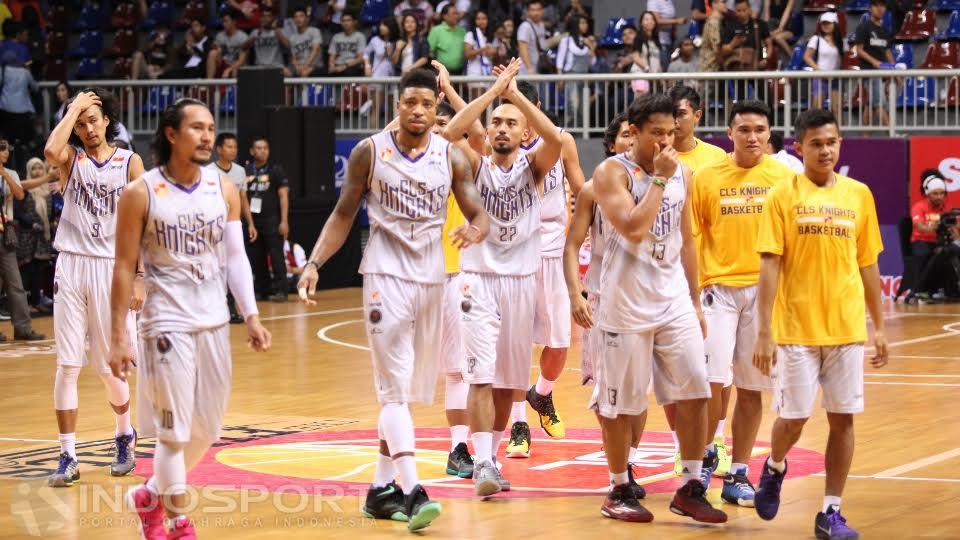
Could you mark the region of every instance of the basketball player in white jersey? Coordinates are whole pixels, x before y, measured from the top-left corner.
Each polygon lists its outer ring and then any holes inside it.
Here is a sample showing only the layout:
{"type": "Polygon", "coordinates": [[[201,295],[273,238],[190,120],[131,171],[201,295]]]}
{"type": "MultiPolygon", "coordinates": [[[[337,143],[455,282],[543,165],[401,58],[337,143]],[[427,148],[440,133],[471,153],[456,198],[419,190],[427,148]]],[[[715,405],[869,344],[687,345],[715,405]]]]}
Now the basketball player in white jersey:
{"type": "MultiPolygon", "coordinates": [[[[54,332],[57,350],[57,368],[54,387],[54,400],[61,450],[57,471],[48,478],[49,485],[55,487],[71,486],[79,480],[79,465],[76,452],[76,426],[78,414],[77,380],[82,366],[91,366],[101,377],[116,418],[115,451],[110,473],[115,476],[127,475],[135,466],[136,433],[131,424],[128,384],[109,375],[110,333],[110,278],[114,267],[117,204],[128,183],[143,174],[143,162],[137,154],[110,144],[118,131],[119,112],[116,97],[101,88],[83,90],[67,104],[66,112],[49,137],[44,152],[48,160],[58,168],[65,181],[64,207],[53,246],[59,253],[56,263],[54,285],[54,332]],[[89,356],[84,350],[89,341],[89,356]]],[[[140,310],[144,297],[142,278],[138,276],[128,301],[127,323],[130,335],[134,338],[134,311],[140,310]]]]}
{"type": "Polygon", "coordinates": [[[149,540],[164,538],[195,539],[195,531],[189,519],[181,513],[188,503],[186,488],[187,473],[198,463],[212,443],[218,440],[231,386],[231,359],[226,292],[229,286],[246,321],[249,344],[257,351],[267,351],[272,336],[259,322],[250,266],[244,251],[238,191],[228,179],[201,166],[210,160],[214,139],[214,120],[207,106],[198,100],[180,99],[162,113],[152,147],[160,166],[147,172],[124,192],[119,204],[118,228],[125,232],[117,237],[111,296],[111,366],[114,376],[124,381],[134,363],[132,337],[125,323],[126,302],[131,292],[137,260],[142,260],[147,295],[139,321],[143,356],[139,364],[138,397],[141,433],[157,438],[152,477],[143,485],[129,492],[129,501],[140,517],[143,537],[149,540]],[[168,518],[170,532],[164,531],[164,512],[168,518]]]}
{"type": "MultiPolygon", "coordinates": [[[[602,336],[594,327],[594,314],[599,303],[600,275],[604,249],[603,220],[595,201],[593,179],[587,181],[577,197],[577,202],[566,240],[563,259],[564,275],[569,293],[572,319],[584,329],[582,344],[581,365],[582,385],[593,381],[593,368],[598,338],[602,336]],[[583,282],[579,278],[581,249],[589,233],[590,260],[583,282]]],[[[632,146],[632,136],[627,115],[620,112],[606,128],[603,141],[607,157],[628,152],[632,146]]],[[[628,459],[628,482],[638,500],[645,497],[645,489],[634,480],[633,465],[637,459],[637,453],[647,417],[646,412],[631,418],[631,442],[628,459]]]]}
{"type": "Polygon", "coordinates": [[[597,325],[602,334],[594,372],[597,388],[591,404],[600,422],[612,486],[600,511],[604,516],[627,521],[649,522],[654,516],[639,504],[628,481],[628,458],[634,417],[647,411],[647,389],[654,370],[653,385],[659,402],[677,402],[677,425],[684,467],[682,482],[670,506],[671,511],[707,523],[725,523],[727,515],[709,505],[699,479],[709,386],[707,382],[703,343],[706,328],[700,308],[697,281],[697,263],[690,213],[690,171],[681,165],[676,152],[672,147],[676,110],[670,97],[660,94],[647,94],[635,100],[628,112],[634,140],[631,151],[604,160],[593,173],[595,196],[604,220],[605,243],[601,275],[597,325]]]}
{"type": "Polygon", "coordinates": [[[510,414],[515,394],[528,388],[530,359],[532,354],[536,297],[536,274],[540,266],[540,213],[543,182],[560,157],[561,133],[536,105],[519,92],[513,78],[522,61],[515,59],[501,72],[493,86],[456,115],[447,126],[446,137],[460,146],[478,172],[476,182],[492,224],[491,233],[485,241],[464,251],[461,260],[461,301],[463,342],[467,365],[466,378],[471,385],[468,404],[475,457],[474,477],[476,493],[481,496],[491,495],[509,487],[496,468],[494,458],[510,414]],[[487,138],[493,152],[490,157],[482,156],[462,142],[463,133],[499,95],[509,101],[495,108],[487,127],[487,138]],[[544,144],[531,152],[521,153],[520,146],[529,126],[543,134],[544,144]]]}
{"type": "Polygon", "coordinates": [[[471,165],[461,151],[430,131],[435,119],[438,98],[436,78],[432,72],[419,69],[408,72],[401,80],[398,103],[399,127],[364,140],[352,151],[348,164],[348,175],[333,213],[324,226],[299,283],[301,299],[309,303],[318,279],[317,269],[339,250],[346,238],[362,199],[366,198],[372,230],[359,271],[364,275],[363,296],[367,322],[366,326],[374,368],[374,385],[382,407],[379,420],[380,448],[374,480],[362,511],[369,517],[407,521],[410,531],[427,527],[441,512],[440,504],[430,501],[418,478],[414,456],[415,435],[409,402],[432,402],[437,379],[443,288],[445,276],[440,235],[446,214],[448,195],[452,191],[468,222],[451,232],[460,248],[484,239],[489,225],[474,183],[471,165]],[[400,487],[393,481],[399,471],[400,487]]]}
{"type": "MultiPolygon", "coordinates": [[[[561,155],[544,181],[541,215],[541,266],[537,273],[537,295],[535,317],[534,343],[544,346],[540,358],[540,374],[535,385],[526,392],[516,394],[511,417],[512,422],[510,438],[506,450],[507,457],[529,458],[531,440],[529,426],[526,421],[526,401],[538,413],[540,425],[550,437],[565,438],[565,425],[555,409],[552,393],[555,382],[563,372],[571,335],[568,292],[563,277],[562,255],[569,216],[567,185],[575,198],[584,184],[584,176],[580,166],[575,139],[567,132],[561,132],[561,155]]],[[[544,138],[529,125],[521,146],[521,153],[534,151],[544,144],[544,138]]],[[[535,86],[527,81],[518,81],[517,88],[529,101],[541,107],[539,95],[535,86]]]]}

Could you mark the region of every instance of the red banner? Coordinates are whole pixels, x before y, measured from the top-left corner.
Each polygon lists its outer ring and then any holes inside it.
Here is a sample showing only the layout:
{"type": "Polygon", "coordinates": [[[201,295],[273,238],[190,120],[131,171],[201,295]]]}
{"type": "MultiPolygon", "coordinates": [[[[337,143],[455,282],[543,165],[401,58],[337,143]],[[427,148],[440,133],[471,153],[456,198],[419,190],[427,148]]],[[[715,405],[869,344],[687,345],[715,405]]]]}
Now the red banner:
{"type": "Polygon", "coordinates": [[[933,168],[938,169],[946,180],[948,194],[945,204],[945,208],[951,208],[960,207],[960,136],[915,136],[910,139],[910,202],[911,206],[923,197],[920,188],[920,174],[924,169],[933,168]]]}

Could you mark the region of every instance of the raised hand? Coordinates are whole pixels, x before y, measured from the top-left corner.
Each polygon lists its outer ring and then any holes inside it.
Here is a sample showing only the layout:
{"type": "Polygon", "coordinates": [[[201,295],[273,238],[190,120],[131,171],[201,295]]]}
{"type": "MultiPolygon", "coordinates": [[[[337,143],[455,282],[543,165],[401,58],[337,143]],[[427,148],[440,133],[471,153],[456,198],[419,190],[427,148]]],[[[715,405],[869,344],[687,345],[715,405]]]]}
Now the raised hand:
{"type": "Polygon", "coordinates": [[[437,83],[438,81],[438,94],[443,92],[450,86],[450,74],[446,67],[437,60],[432,60],[431,64],[438,72],[437,83]]]}
{"type": "Polygon", "coordinates": [[[513,58],[509,64],[497,74],[497,79],[492,87],[497,95],[501,95],[510,88],[510,84],[519,72],[519,70],[522,65],[522,60],[518,58],[513,58]]]}
{"type": "Polygon", "coordinates": [[[90,107],[95,105],[102,107],[102,103],[99,97],[94,92],[82,92],[77,94],[70,106],[71,108],[76,107],[81,113],[90,107]]]}
{"type": "Polygon", "coordinates": [[[666,180],[671,178],[675,174],[679,164],[679,156],[675,149],[671,146],[667,146],[662,148],[657,143],[654,155],[654,175],[661,177],[666,180]]]}

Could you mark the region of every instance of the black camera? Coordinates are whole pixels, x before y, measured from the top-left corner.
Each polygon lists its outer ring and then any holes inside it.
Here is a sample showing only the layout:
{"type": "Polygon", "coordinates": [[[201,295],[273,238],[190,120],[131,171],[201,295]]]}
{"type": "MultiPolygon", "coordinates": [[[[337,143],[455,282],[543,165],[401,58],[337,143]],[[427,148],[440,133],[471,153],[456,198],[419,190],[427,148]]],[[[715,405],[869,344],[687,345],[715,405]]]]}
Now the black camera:
{"type": "Polygon", "coordinates": [[[958,226],[958,217],[960,217],[960,208],[955,208],[940,215],[940,219],[937,231],[938,244],[943,245],[950,244],[953,240],[950,229],[958,226]]]}

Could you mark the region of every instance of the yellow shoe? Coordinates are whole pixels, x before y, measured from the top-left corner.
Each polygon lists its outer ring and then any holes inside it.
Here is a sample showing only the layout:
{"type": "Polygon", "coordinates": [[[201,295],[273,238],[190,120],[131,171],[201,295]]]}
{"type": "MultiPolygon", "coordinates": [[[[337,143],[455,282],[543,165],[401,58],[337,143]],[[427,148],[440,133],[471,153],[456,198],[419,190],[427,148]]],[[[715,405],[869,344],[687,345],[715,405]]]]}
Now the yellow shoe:
{"type": "Polygon", "coordinates": [[[511,458],[528,458],[530,454],[530,431],[527,422],[515,422],[512,426],[510,439],[506,448],[506,457],[511,458]]]}
{"type": "Polygon", "coordinates": [[[682,473],[681,455],[678,448],[675,454],[674,474],[679,477],[682,473]]]}
{"type": "Polygon", "coordinates": [[[565,436],[565,426],[555,409],[552,398],[552,392],[546,396],[539,395],[536,390],[534,385],[528,390],[527,397],[527,401],[538,414],[541,426],[550,437],[563,439],[565,436]]]}
{"type": "Polygon", "coordinates": [[[722,436],[718,436],[713,440],[716,447],[719,463],[713,475],[719,477],[724,477],[729,473],[732,462],[732,458],[729,451],[722,436]]]}

